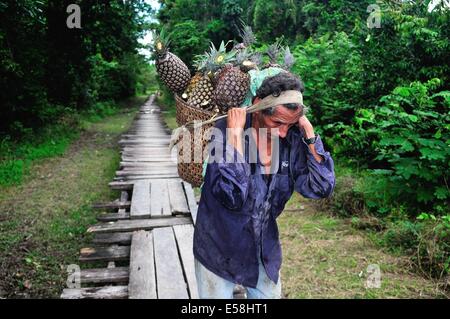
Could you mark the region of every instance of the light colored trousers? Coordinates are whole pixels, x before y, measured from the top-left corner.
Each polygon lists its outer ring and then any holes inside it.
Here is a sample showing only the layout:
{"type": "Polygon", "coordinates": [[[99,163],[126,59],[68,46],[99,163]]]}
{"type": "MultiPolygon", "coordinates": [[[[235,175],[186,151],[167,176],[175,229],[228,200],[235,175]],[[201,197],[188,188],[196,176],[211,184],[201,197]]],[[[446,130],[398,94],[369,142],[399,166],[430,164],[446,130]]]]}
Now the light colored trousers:
{"type": "MultiPolygon", "coordinates": [[[[233,291],[236,284],[216,275],[205,267],[195,258],[195,270],[198,288],[199,296],[202,299],[233,299],[233,291]]],[[[259,276],[256,288],[245,287],[248,299],[281,299],[281,279],[280,277],[277,284],[268,278],[263,264],[259,260],[259,276]]]]}

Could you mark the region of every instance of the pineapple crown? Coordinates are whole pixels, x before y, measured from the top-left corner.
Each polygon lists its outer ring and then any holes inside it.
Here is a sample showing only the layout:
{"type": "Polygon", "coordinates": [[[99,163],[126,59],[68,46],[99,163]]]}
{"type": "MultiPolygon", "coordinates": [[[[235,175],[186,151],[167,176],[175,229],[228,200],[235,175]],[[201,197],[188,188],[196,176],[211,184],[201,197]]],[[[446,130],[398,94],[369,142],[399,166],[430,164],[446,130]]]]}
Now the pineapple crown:
{"type": "Polygon", "coordinates": [[[290,70],[294,64],[295,62],[295,58],[293,54],[291,52],[289,46],[286,46],[284,50],[284,61],[283,68],[286,70],[290,70]]]}
{"type": "Polygon", "coordinates": [[[268,56],[271,64],[276,64],[281,53],[282,48],[281,47],[281,42],[283,41],[282,37],[281,39],[270,45],[269,46],[266,52],[266,53],[268,56]]]}
{"type": "Polygon", "coordinates": [[[226,47],[231,41],[226,42],[222,41],[218,49],[215,46],[211,41],[211,46],[209,52],[206,52],[202,55],[197,55],[194,60],[195,65],[199,71],[204,72],[214,72],[226,65],[226,64],[234,62],[237,51],[233,50],[229,51],[231,52],[226,52],[226,47]]]}
{"type": "Polygon", "coordinates": [[[155,33],[153,34],[154,40],[155,38],[154,43],[152,48],[152,52],[158,56],[161,57],[165,55],[168,52],[170,43],[170,38],[168,34],[166,32],[164,28],[162,28],[159,34],[155,33]]]}
{"type": "Polygon", "coordinates": [[[242,26],[239,32],[240,37],[242,38],[242,42],[243,46],[247,48],[249,47],[256,42],[256,38],[251,27],[241,20],[241,24],[242,26]]]}

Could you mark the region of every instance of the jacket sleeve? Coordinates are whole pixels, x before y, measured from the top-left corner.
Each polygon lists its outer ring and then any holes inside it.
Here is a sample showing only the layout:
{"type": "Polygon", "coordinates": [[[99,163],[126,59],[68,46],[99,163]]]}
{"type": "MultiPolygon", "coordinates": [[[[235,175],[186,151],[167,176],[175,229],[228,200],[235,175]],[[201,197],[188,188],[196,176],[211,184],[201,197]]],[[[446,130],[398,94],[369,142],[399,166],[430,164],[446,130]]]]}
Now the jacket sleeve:
{"type": "Polygon", "coordinates": [[[295,142],[293,164],[293,172],[295,184],[295,190],[306,198],[317,199],[329,197],[333,192],[335,185],[335,180],[334,163],[330,153],[325,151],[320,136],[318,136],[315,144],[315,148],[318,154],[322,156],[323,159],[320,163],[315,159],[308,146],[301,137],[298,137],[295,142]]]}
{"type": "Polygon", "coordinates": [[[212,194],[223,206],[230,210],[239,211],[243,206],[247,198],[248,194],[250,179],[250,167],[241,154],[232,146],[225,142],[217,141],[216,140],[215,145],[221,144],[221,147],[225,150],[217,152],[212,162],[207,165],[206,176],[210,182],[212,194]]]}

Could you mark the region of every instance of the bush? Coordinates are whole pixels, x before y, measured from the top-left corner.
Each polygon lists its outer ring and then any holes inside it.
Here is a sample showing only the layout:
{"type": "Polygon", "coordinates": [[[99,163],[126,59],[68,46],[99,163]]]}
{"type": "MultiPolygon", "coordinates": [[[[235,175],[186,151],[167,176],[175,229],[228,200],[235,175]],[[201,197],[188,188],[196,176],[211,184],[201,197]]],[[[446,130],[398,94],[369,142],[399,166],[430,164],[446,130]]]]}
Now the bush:
{"type": "Polygon", "coordinates": [[[450,196],[448,185],[448,164],[450,160],[450,149],[447,144],[450,139],[450,118],[447,110],[450,105],[450,91],[437,91],[441,83],[437,78],[426,83],[415,82],[408,86],[397,87],[392,93],[380,99],[381,106],[371,109],[363,109],[359,111],[355,119],[356,124],[354,129],[355,139],[361,140],[366,149],[378,155],[374,158],[366,160],[372,165],[371,175],[366,184],[366,196],[372,207],[381,213],[386,213],[392,206],[405,205],[413,217],[421,211],[437,212],[439,206],[448,207],[450,196]]]}

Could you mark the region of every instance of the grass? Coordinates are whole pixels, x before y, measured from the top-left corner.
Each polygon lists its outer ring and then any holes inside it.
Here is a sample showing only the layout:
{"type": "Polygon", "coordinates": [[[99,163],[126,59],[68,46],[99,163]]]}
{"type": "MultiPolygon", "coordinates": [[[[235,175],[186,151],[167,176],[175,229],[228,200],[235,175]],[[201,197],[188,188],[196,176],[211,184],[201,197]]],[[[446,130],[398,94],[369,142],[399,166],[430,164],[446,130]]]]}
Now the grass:
{"type": "Polygon", "coordinates": [[[137,106],[144,102],[145,97],[139,97],[122,104],[122,108],[115,114],[102,119],[96,118],[84,118],[81,123],[82,130],[74,141],[70,144],[61,155],[33,162],[28,173],[23,179],[22,184],[2,188],[0,198],[0,297],[25,298],[29,297],[46,298],[57,298],[65,286],[68,265],[78,263],[79,248],[90,245],[91,238],[85,234],[87,227],[96,222],[95,217],[100,212],[91,210],[91,204],[95,202],[108,201],[118,197],[118,193],[110,190],[108,184],[114,176],[120,160],[117,142],[121,133],[126,131],[133,118],[137,106]]]}
{"type": "Polygon", "coordinates": [[[366,232],[354,229],[351,225],[351,219],[344,219],[330,216],[326,213],[318,212],[316,207],[309,201],[295,193],[288,204],[287,209],[278,220],[284,257],[281,274],[284,295],[288,298],[424,298],[448,298],[445,292],[440,290],[438,282],[426,279],[412,271],[409,260],[406,256],[387,253],[374,244],[366,232]],[[366,288],[366,284],[369,277],[369,265],[377,265],[381,272],[381,288],[366,288]]]}

